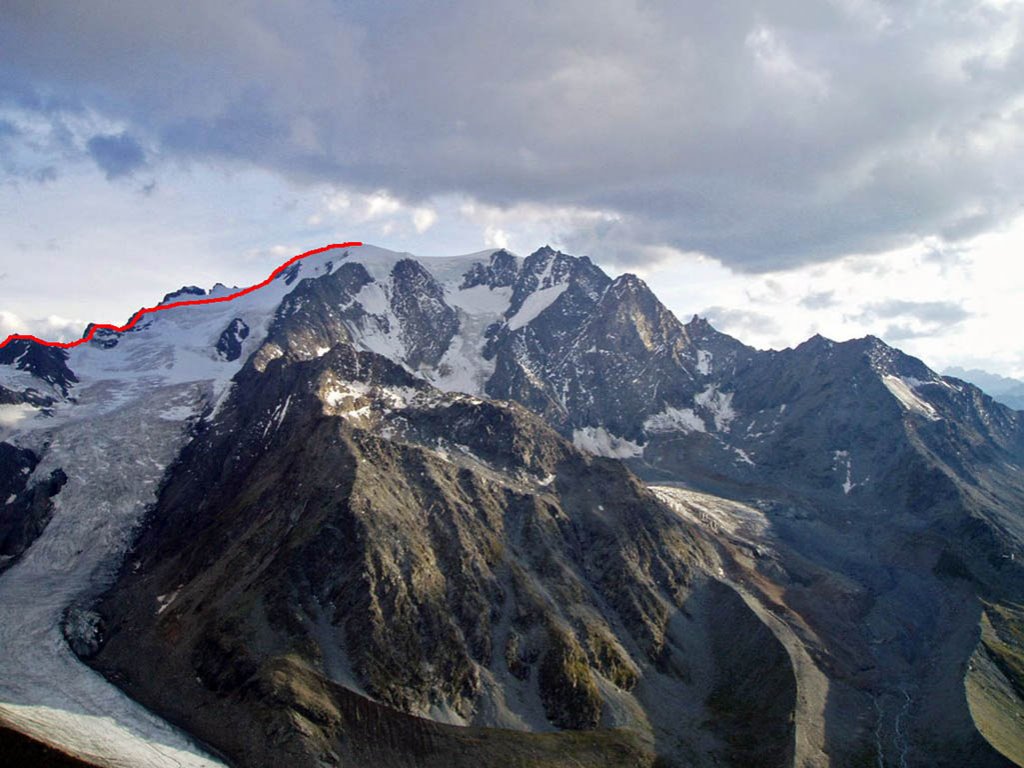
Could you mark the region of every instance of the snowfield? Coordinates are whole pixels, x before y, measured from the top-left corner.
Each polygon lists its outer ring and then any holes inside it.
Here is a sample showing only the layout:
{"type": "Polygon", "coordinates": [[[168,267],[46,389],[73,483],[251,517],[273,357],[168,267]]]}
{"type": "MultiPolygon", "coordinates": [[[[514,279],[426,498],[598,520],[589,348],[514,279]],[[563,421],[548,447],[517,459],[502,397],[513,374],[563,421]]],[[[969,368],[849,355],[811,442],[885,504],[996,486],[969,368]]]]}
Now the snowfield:
{"type": "Polygon", "coordinates": [[[209,385],[181,384],[164,386],[110,413],[102,400],[110,391],[104,382],[78,393],[81,403],[65,409],[89,413],[84,418],[59,412],[53,425],[41,417],[32,421],[40,427],[20,434],[16,442],[41,452],[43,441],[51,442],[35,474],[42,478],[62,466],[69,480],[55,499],[55,512],[47,528],[19,561],[0,578],[0,722],[97,764],[113,766],[210,766],[221,765],[183,734],[139,705],[78,660],[65,641],[60,626],[66,607],[88,601],[109,584],[123,557],[148,502],[152,502],[163,473],[187,438],[186,423],[167,419],[165,413],[195,412],[210,395],[209,385]]]}
{"type": "Polygon", "coordinates": [[[636,443],[625,438],[614,435],[602,426],[594,427],[590,426],[574,430],[573,435],[573,443],[575,447],[595,455],[611,458],[625,459],[638,457],[643,455],[643,447],[636,443]]]}
{"type": "MultiPolygon", "coordinates": [[[[222,765],[184,734],[138,704],[77,659],[66,642],[60,625],[68,607],[85,607],[111,583],[148,505],[155,501],[159,482],[189,437],[189,421],[220,401],[243,360],[262,342],[280,300],[291,288],[281,279],[266,288],[232,302],[171,310],[148,317],[135,331],[119,335],[116,346],[85,345],[71,350],[68,364],[81,380],[72,390],[73,401],[60,401],[50,418],[26,407],[0,425],[0,438],[32,450],[42,458],[29,482],[45,478],[61,467],[69,479],[54,501],[54,515],[42,534],[15,565],[0,576],[0,722],[89,761],[106,766],[172,766],[180,768],[222,765]],[[229,364],[215,353],[217,339],[234,317],[242,317],[253,331],[244,344],[242,358],[229,364]]],[[[45,385],[5,366],[3,381],[38,388],[45,385]]]]}
{"type": "Polygon", "coordinates": [[[920,414],[933,421],[941,419],[933,406],[919,396],[915,390],[915,386],[922,383],[912,379],[899,377],[889,374],[881,376],[883,383],[906,410],[920,414]]]}

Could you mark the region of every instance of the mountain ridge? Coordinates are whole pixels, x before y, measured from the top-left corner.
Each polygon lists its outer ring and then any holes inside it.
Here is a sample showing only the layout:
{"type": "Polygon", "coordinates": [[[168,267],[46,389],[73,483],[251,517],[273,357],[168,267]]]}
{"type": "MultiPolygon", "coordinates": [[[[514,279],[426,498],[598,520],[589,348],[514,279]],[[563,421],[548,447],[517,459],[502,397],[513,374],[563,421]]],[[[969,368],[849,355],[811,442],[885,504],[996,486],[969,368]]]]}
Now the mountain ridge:
{"type": "Polygon", "coordinates": [[[97,331],[121,333],[131,330],[145,315],[160,311],[186,306],[193,306],[230,301],[264,287],[295,263],[304,258],[338,248],[356,247],[362,244],[354,241],[340,244],[332,244],[308,251],[293,257],[277,268],[263,281],[226,296],[171,302],[167,300],[178,295],[193,295],[202,290],[192,286],[186,286],[171,294],[167,294],[159,304],[139,310],[133,314],[125,325],[121,326],[106,324],[89,323],[82,337],[74,342],[63,342],[47,341],[30,334],[9,334],[0,344],[0,350],[14,341],[27,341],[44,346],[65,349],[72,348],[90,342],[97,331]]]}

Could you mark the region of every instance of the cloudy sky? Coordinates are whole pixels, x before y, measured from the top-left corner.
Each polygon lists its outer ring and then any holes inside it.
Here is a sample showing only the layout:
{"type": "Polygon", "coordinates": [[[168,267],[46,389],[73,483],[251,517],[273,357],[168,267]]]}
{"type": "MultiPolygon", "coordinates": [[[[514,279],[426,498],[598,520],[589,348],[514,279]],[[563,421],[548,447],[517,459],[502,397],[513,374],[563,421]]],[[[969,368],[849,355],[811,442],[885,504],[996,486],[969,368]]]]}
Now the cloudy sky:
{"type": "Polygon", "coordinates": [[[289,256],[331,241],[359,240],[423,255],[455,254],[504,245],[524,255],[546,243],[589,256],[612,272],[635,271],[684,319],[697,312],[755,347],[788,347],[817,332],[838,340],[873,333],[939,367],[959,365],[1024,377],[1024,266],[1024,4],[1011,0],[943,2],[848,0],[563,2],[299,0],[285,5],[253,2],[40,3],[0,0],[0,331],[79,336],[84,321],[119,322],[181,284],[254,283],[289,256]]]}

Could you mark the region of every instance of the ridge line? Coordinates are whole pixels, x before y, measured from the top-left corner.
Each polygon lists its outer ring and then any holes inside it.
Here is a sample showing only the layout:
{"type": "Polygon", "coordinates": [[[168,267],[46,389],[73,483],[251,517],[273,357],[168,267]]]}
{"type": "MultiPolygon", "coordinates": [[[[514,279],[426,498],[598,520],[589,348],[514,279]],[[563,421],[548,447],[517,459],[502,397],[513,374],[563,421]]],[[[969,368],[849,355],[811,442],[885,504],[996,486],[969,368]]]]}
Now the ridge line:
{"type": "Polygon", "coordinates": [[[329,244],[294,256],[276,268],[265,280],[226,296],[175,302],[168,304],[142,308],[133,314],[127,324],[121,326],[90,323],[86,334],[81,338],[71,342],[47,341],[31,334],[11,334],[0,343],[1,350],[13,341],[20,340],[31,341],[44,346],[68,349],[90,342],[98,329],[108,330],[120,333],[130,330],[144,315],[180,307],[227,302],[256,291],[268,285],[289,267],[305,258],[335,249],[362,246],[363,242],[353,241],[349,242],[329,244]]]}

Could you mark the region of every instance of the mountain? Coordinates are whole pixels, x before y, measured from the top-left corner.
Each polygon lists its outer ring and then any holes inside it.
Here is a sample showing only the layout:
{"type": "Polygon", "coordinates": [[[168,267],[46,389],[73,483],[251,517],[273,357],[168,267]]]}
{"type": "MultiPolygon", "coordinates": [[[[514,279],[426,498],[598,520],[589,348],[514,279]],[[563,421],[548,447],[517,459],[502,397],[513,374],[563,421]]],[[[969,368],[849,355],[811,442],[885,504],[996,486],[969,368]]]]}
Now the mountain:
{"type": "MultiPolygon", "coordinates": [[[[697,571],[706,558],[693,534],[617,463],[582,454],[522,408],[440,392],[377,354],[337,344],[324,355],[303,361],[287,355],[240,372],[233,395],[180,457],[130,558],[133,565],[99,607],[105,640],[95,664],[142,702],[159,709],[242,764],[351,763],[370,753],[377,765],[404,764],[411,734],[450,744],[419,756],[427,764],[453,764],[453,748],[470,760],[512,765],[527,749],[542,752],[550,764],[598,763],[595,747],[638,753],[685,721],[696,731],[703,711],[691,705],[716,691],[738,698],[740,679],[714,671],[753,663],[789,682],[789,700],[757,702],[757,724],[768,732],[754,754],[776,761],[787,753],[795,685],[783,650],[735,594],[722,594],[697,571]],[[528,733],[645,727],[646,734],[603,732],[597,740],[553,736],[500,745],[505,757],[464,744],[461,731],[396,717],[396,710],[454,725],[514,729],[528,733]],[[709,639],[725,619],[763,635],[764,646],[747,656],[709,639]],[[698,670],[689,651],[693,645],[709,646],[698,670]],[[358,728],[360,713],[377,721],[372,734],[358,728]],[[255,728],[274,735],[263,742],[246,737],[255,728]],[[692,607],[715,594],[715,605],[692,607]],[[155,670],[142,659],[161,659],[155,670]]],[[[744,753],[759,735],[751,722],[705,735],[690,748],[744,753]]]]}
{"type": "Polygon", "coordinates": [[[953,366],[945,370],[945,375],[958,378],[971,383],[981,388],[998,401],[1016,410],[1024,410],[1024,381],[991,373],[978,369],[969,369],[953,366]]]}
{"type": "MultiPolygon", "coordinates": [[[[1024,764],[1024,570],[1024,479],[1024,415],[870,337],[838,344],[818,336],[791,350],[755,351],[696,317],[682,324],[636,275],[608,276],[592,262],[544,247],[523,259],[504,250],[430,260],[367,246],[303,258],[266,287],[232,301],[153,312],[126,334],[107,332],[67,352],[22,350],[0,365],[0,490],[10,496],[0,521],[5,571],[0,577],[0,721],[98,764],[144,758],[169,764],[420,765],[988,765],[1024,764]]],[[[224,297],[231,289],[184,287],[188,296],[224,297]]]]}

